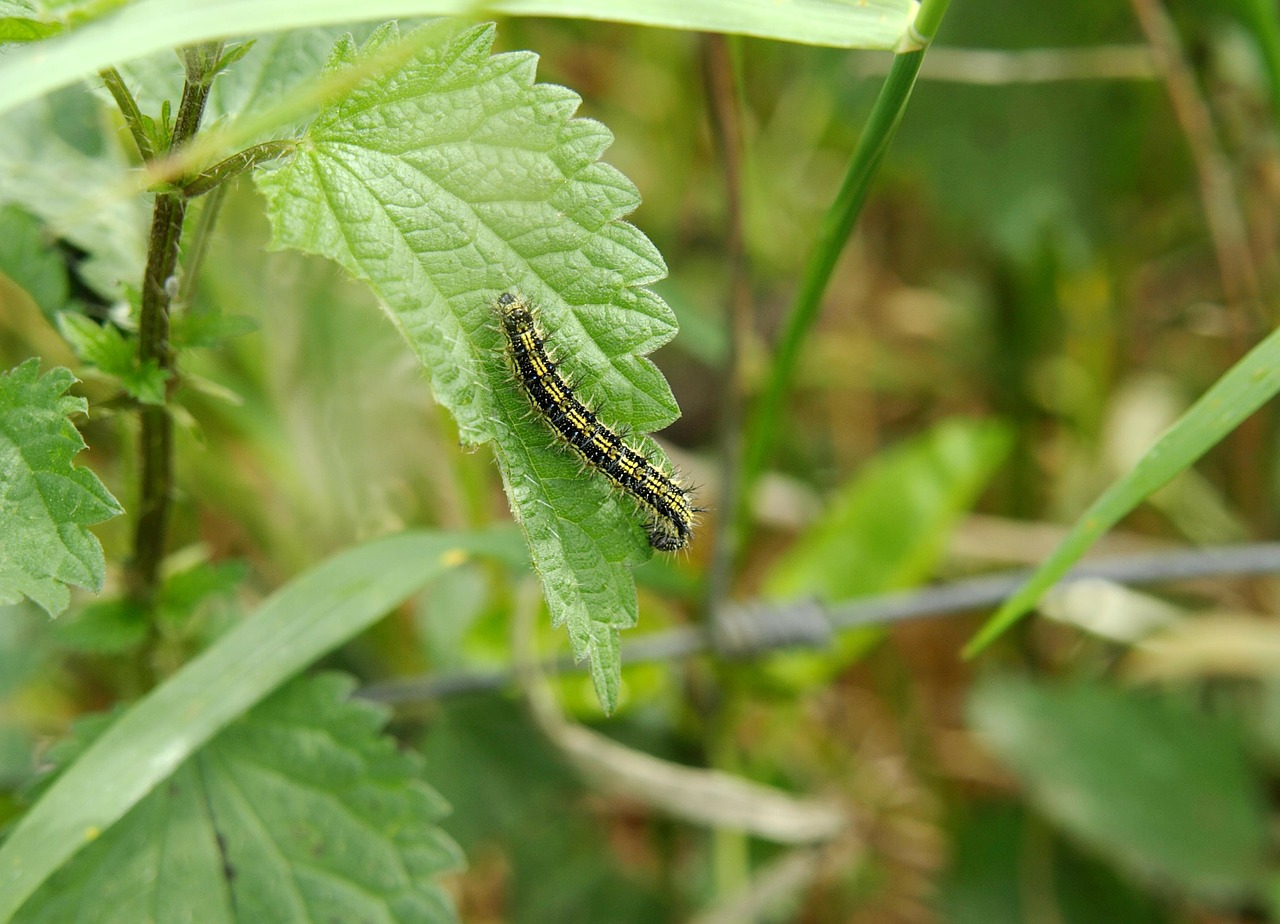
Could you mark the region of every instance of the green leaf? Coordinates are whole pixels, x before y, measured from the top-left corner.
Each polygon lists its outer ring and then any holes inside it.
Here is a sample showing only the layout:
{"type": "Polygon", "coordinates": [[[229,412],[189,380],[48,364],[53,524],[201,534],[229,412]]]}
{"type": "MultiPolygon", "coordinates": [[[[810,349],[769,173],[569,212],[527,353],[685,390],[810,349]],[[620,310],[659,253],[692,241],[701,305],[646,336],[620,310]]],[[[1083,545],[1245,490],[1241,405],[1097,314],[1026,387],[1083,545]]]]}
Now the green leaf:
{"type": "Polygon", "coordinates": [[[406,533],[359,546],[322,563],[273,594],[257,611],[122,715],[54,784],[19,822],[0,850],[0,924],[5,924],[28,897],[70,858],[109,828],[215,734],[316,658],[356,635],[441,572],[468,560],[470,554],[504,553],[501,534],[406,533]]]}
{"type": "Polygon", "coordinates": [[[99,924],[164,924],[171,922],[358,921],[415,922],[454,921],[454,916],[434,877],[459,865],[459,851],[435,824],[444,813],[443,801],[419,780],[422,760],[378,733],[387,715],[372,705],[346,699],[353,685],[347,678],[329,675],[291,683],[220,733],[40,889],[13,920],[22,924],[56,924],[77,919],[84,907],[97,907],[93,920],[99,924]]]}
{"type": "Polygon", "coordinates": [[[173,315],[170,336],[171,342],[176,349],[211,348],[221,345],[225,340],[254,332],[259,328],[257,322],[247,316],[237,315],[227,315],[215,310],[187,310],[173,315]]]}
{"type": "Polygon", "coordinates": [[[59,328],[80,358],[88,364],[110,377],[117,379],[125,390],[143,404],[163,405],[166,397],[166,384],[171,374],[153,359],[140,364],[135,343],[111,323],[101,324],[77,312],[61,312],[57,319],[59,328]]]}
{"type": "Polygon", "coordinates": [[[858,596],[912,587],[930,575],[958,519],[970,509],[1011,447],[1012,435],[1007,427],[994,421],[955,419],[940,423],[927,432],[879,454],[825,505],[826,512],[775,566],[766,583],[767,594],[777,597],[815,594],[825,602],[837,602],[858,596]]]}
{"type": "Polygon", "coordinates": [[[244,564],[232,561],[215,563],[199,562],[186,569],[167,575],[148,608],[126,599],[98,601],[59,620],[56,632],[58,642],[65,647],[83,652],[120,653],[133,649],[147,640],[150,630],[158,625],[171,636],[180,633],[189,638],[198,635],[202,625],[192,626],[193,620],[209,605],[227,597],[242,583],[247,570],[244,564]]]}
{"type": "Polygon", "coordinates": [[[66,304],[69,290],[67,269],[59,253],[52,246],[41,222],[22,208],[10,205],[0,208],[0,271],[29,294],[47,318],[66,304]]]}
{"type": "Polygon", "coordinates": [[[70,599],[67,583],[98,591],[105,581],[105,564],[101,545],[87,527],[122,513],[122,508],[91,470],[73,467],[72,460],[86,445],[67,416],[88,411],[85,399],[64,394],[75,380],[70,371],[59,367],[39,377],[39,361],[33,358],[0,377],[0,603],[14,603],[26,596],[54,616],[66,609],[70,599]]]}
{"type": "Polygon", "coordinates": [[[919,6],[914,0],[865,0],[843,3],[820,0],[762,4],[755,0],[715,0],[692,3],[685,0],[499,0],[481,5],[469,0],[385,0],[374,7],[340,0],[266,0],[248,5],[238,0],[205,0],[197,5],[184,0],[157,0],[129,7],[31,48],[17,49],[0,67],[0,114],[110,66],[175,47],[236,35],[257,35],[308,27],[360,22],[372,18],[454,15],[473,18],[484,13],[593,19],[706,32],[722,32],[849,48],[892,49],[909,29],[919,6]]]}
{"type": "Polygon", "coordinates": [[[679,414],[668,385],[645,354],[671,339],[676,329],[669,307],[644,287],[665,274],[663,260],[643,234],[620,219],[640,201],[630,181],[597,159],[613,138],[599,123],[571,118],[580,100],[566,88],[534,83],[535,57],[527,52],[489,56],[494,30],[437,22],[416,31],[399,44],[395,26],[382,29],[359,51],[349,40],[336,46],[331,69],[395,53],[408,42],[420,50],[403,66],[361,86],[320,113],[291,161],[274,172],[258,174],[274,230],[274,245],[326,255],[369,284],[430,374],[437,399],[454,413],[464,442],[494,441],[509,498],[529,542],[554,622],[566,624],[575,656],[588,657],[604,708],[614,708],[619,680],[618,630],[636,623],[636,592],[629,567],[650,555],[637,510],[581,465],[529,411],[529,403],[510,373],[494,308],[499,293],[515,290],[534,301],[553,347],[584,397],[610,424],[641,433],[665,426],[679,414]]]}
{"type": "Polygon", "coordinates": [[[143,607],[125,600],[107,600],[94,603],[58,621],[56,633],[57,641],[67,649],[85,653],[118,654],[135,649],[147,640],[150,629],[150,620],[147,612],[143,607]]]}
{"type": "Polygon", "coordinates": [[[1169,429],[1129,472],[1116,481],[1079,517],[1066,536],[1017,593],[1007,600],[963,650],[966,657],[973,657],[1019,620],[1079,559],[1093,543],[1150,495],[1201,457],[1280,390],[1280,330],[1276,330],[1236,363],[1169,429]]]}
{"type": "Polygon", "coordinates": [[[47,21],[38,5],[28,0],[0,0],[0,44],[11,42],[27,42],[36,41],[53,35],[62,30],[62,23],[47,21]]]}
{"type": "MultiPolygon", "coordinates": [[[[332,27],[290,31],[227,47],[217,78],[212,84],[205,112],[205,124],[212,125],[231,116],[241,124],[275,106],[321,69],[328,58],[333,45],[344,33],[340,28],[332,27]],[[226,58],[241,58],[228,67],[226,58]]],[[[143,113],[159,113],[163,102],[180,100],[186,75],[181,61],[168,46],[163,51],[122,65],[118,69],[143,113]]],[[[261,130],[238,139],[243,146],[300,129],[302,125],[272,123],[261,130]]],[[[101,93],[102,99],[114,105],[104,87],[101,93]]],[[[371,30],[366,27],[355,31],[366,36],[371,30]]]]}
{"type": "MultiPolygon", "coordinates": [[[[132,166],[123,160],[116,146],[109,144],[93,154],[68,141],[58,129],[59,109],[92,100],[70,93],[34,103],[0,118],[0,205],[17,205],[46,224],[47,234],[68,240],[89,255],[78,267],[79,274],[96,292],[109,299],[119,298],[122,282],[141,279],[146,252],[145,237],[149,219],[145,197],[120,195],[136,185],[132,166]]],[[[86,114],[76,108],[68,117],[84,123],[86,114]]]]}
{"type": "Polygon", "coordinates": [[[1265,800],[1234,729],[1178,703],[1100,686],[1046,687],[1010,678],[982,682],[970,699],[970,721],[1001,760],[1015,771],[1041,809],[1075,836],[1129,870],[1212,898],[1233,900],[1252,895],[1261,882],[1270,843],[1265,800]]]}
{"type": "MultiPolygon", "coordinates": [[[[1010,450],[1011,435],[1007,427],[994,422],[957,419],[941,423],[928,432],[881,453],[826,503],[826,512],[777,563],[764,584],[770,597],[783,599],[818,598],[828,603],[917,585],[931,575],[958,520],[970,509],[1010,450]]],[[[843,633],[833,650],[819,654],[802,652],[780,654],[767,660],[767,671],[773,681],[794,688],[827,682],[831,675],[860,655],[880,633],[879,629],[843,633]]]]}
{"type": "Polygon", "coordinates": [[[1127,924],[1161,924],[1172,919],[1152,896],[1142,893],[1131,880],[1087,856],[1050,831],[1043,820],[1017,805],[985,802],[957,807],[956,828],[951,835],[949,867],[938,882],[937,917],[948,924],[1022,924],[1027,921],[1052,920],[1067,924],[1096,924],[1100,922],[1123,922],[1127,924]]]}

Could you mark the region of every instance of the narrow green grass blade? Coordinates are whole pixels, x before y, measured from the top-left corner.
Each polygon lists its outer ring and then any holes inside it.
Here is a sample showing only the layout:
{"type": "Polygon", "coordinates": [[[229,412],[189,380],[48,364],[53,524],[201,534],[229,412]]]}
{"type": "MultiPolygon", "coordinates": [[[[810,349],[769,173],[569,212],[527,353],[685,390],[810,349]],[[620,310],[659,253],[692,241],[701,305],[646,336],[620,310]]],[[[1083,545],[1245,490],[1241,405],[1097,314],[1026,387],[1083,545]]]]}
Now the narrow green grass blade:
{"type": "Polygon", "coordinates": [[[892,49],[913,22],[917,7],[915,0],[862,0],[841,4],[826,0],[702,0],[692,3],[682,0],[495,0],[489,4],[472,0],[305,0],[152,0],[131,4],[118,12],[53,38],[10,51],[0,69],[0,113],[111,66],[163,50],[204,41],[315,26],[410,17],[457,15],[474,19],[489,16],[547,16],[591,19],[679,29],[749,35],[810,44],[855,48],[892,49]]]}
{"type": "Polygon", "coordinates": [[[374,541],[343,553],[313,568],[266,600],[254,614],[126,712],[63,774],[18,824],[0,850],[0,924],[6,924],[34,890],[73,855],[115,822],[213,735],[307,665],[367,627],[444,570],[499,544],[498,536],[416,532],[374,541]]]}
{"type": "Polygon", "coordinates": [[[841,187],[822,220],[794,302],[778,338],[768,380],[751,416],[743,452],[741,504],[751,495],[751,488],[767,463],[782,430],[785,407],[802,350],[817,320],[829,282],[908,104],[927,47],[940,23],[951,0],[925,0],[910,30],[910,49],[896,55],[855,149],[841,187]]]}
{"type": "Polygon", "coordinates": [[[1235,365],[1182,416],[1141,459],[1133,469],[1108,488],[1075,523],[1070,532],[1024,586],[1001,607],[964,649],[964,657],[975,656],[1030,610],[1045,591],[1058,581],[1093,543],[1148,496],[1192,464],[1280,390],[1280,331],[1273,332],[1235,365]]]}

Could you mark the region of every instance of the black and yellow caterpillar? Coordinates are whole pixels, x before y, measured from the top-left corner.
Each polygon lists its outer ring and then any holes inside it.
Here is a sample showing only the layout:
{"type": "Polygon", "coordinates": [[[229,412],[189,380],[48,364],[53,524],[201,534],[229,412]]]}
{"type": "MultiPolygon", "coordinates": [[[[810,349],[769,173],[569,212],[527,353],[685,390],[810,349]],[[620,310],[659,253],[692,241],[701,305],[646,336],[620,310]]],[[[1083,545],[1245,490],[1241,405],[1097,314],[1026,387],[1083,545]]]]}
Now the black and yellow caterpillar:
{"type": "Polygon", "coordinates": [[[602,473],[609,481],[637,501],[650,517],[644,526],[652,547],[665,552],[686,548],[691,538],[696,510],[692,505],[690,492],[674,477],[653,464],[644,454],[628,446],[619,434],[607,426],[577,397],[571,384],[562,376],[548,352],[546,340],[538,326],[534,308],[524,299],[509,292],[499,296],[496,305],[513,371],[535,411],[559,437],[573,449],[591,469],[602,473]]]}

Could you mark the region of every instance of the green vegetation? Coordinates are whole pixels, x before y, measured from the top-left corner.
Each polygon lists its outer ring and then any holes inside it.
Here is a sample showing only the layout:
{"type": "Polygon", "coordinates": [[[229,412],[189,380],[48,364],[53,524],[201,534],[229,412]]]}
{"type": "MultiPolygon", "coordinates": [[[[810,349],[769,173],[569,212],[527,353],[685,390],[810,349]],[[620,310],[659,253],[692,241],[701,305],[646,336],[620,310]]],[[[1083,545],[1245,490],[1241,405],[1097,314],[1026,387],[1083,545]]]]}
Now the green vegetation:
{"type": "Polygon", "coordinates": [[[0,0],[0,922],[603,921],[1241,922],[1280,919],[1273,790],[1280,759],[1280,635],[1273,626],[1280,488],[1272,398],[1280,388],[1280,262],[1274,253],[1280,202],[1280,12],[1261,0],[1227,0],[1167,11],[1159,0],[1070,4],[696,0],[449,0],[361,5],[294,0],[0,0]],[[514,379],[493,305],[509,290],[533,302],[562,372],[604,422],[695,489],[701,522],[686,553],[654,553],[638,506],[555,441],[514,379]]]}

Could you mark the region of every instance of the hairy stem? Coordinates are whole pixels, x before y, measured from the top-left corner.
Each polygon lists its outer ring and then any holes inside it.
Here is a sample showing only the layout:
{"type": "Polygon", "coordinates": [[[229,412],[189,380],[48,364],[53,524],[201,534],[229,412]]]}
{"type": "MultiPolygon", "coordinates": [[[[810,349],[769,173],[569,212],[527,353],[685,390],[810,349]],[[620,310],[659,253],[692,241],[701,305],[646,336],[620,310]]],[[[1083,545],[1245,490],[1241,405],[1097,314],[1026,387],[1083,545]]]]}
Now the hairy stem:
{"type": "MultiPolygon", "coordinates": [[[[133,556],[128,569],[128,586],[132,598],[146,603],[154,596],[164,555],[173,481],[173,424],[167,407],[146,406],[141,409],[139,516],[135,527],[133,556]]],[[[178,192],[159,192],[154,205],[147,260],[142,287],[139,326],[139,358],[142,363],[154,362],[169,373],[169,389],[174,388],[174,355],[169,339],[169,309],[177,288],[174,284],[187,202],[186,196],[178,192]]],[[[188,143],[198,131],[221,50],[221,43],[212,43],[185,50],[186,81],[166,155],[188,143]]]]}

